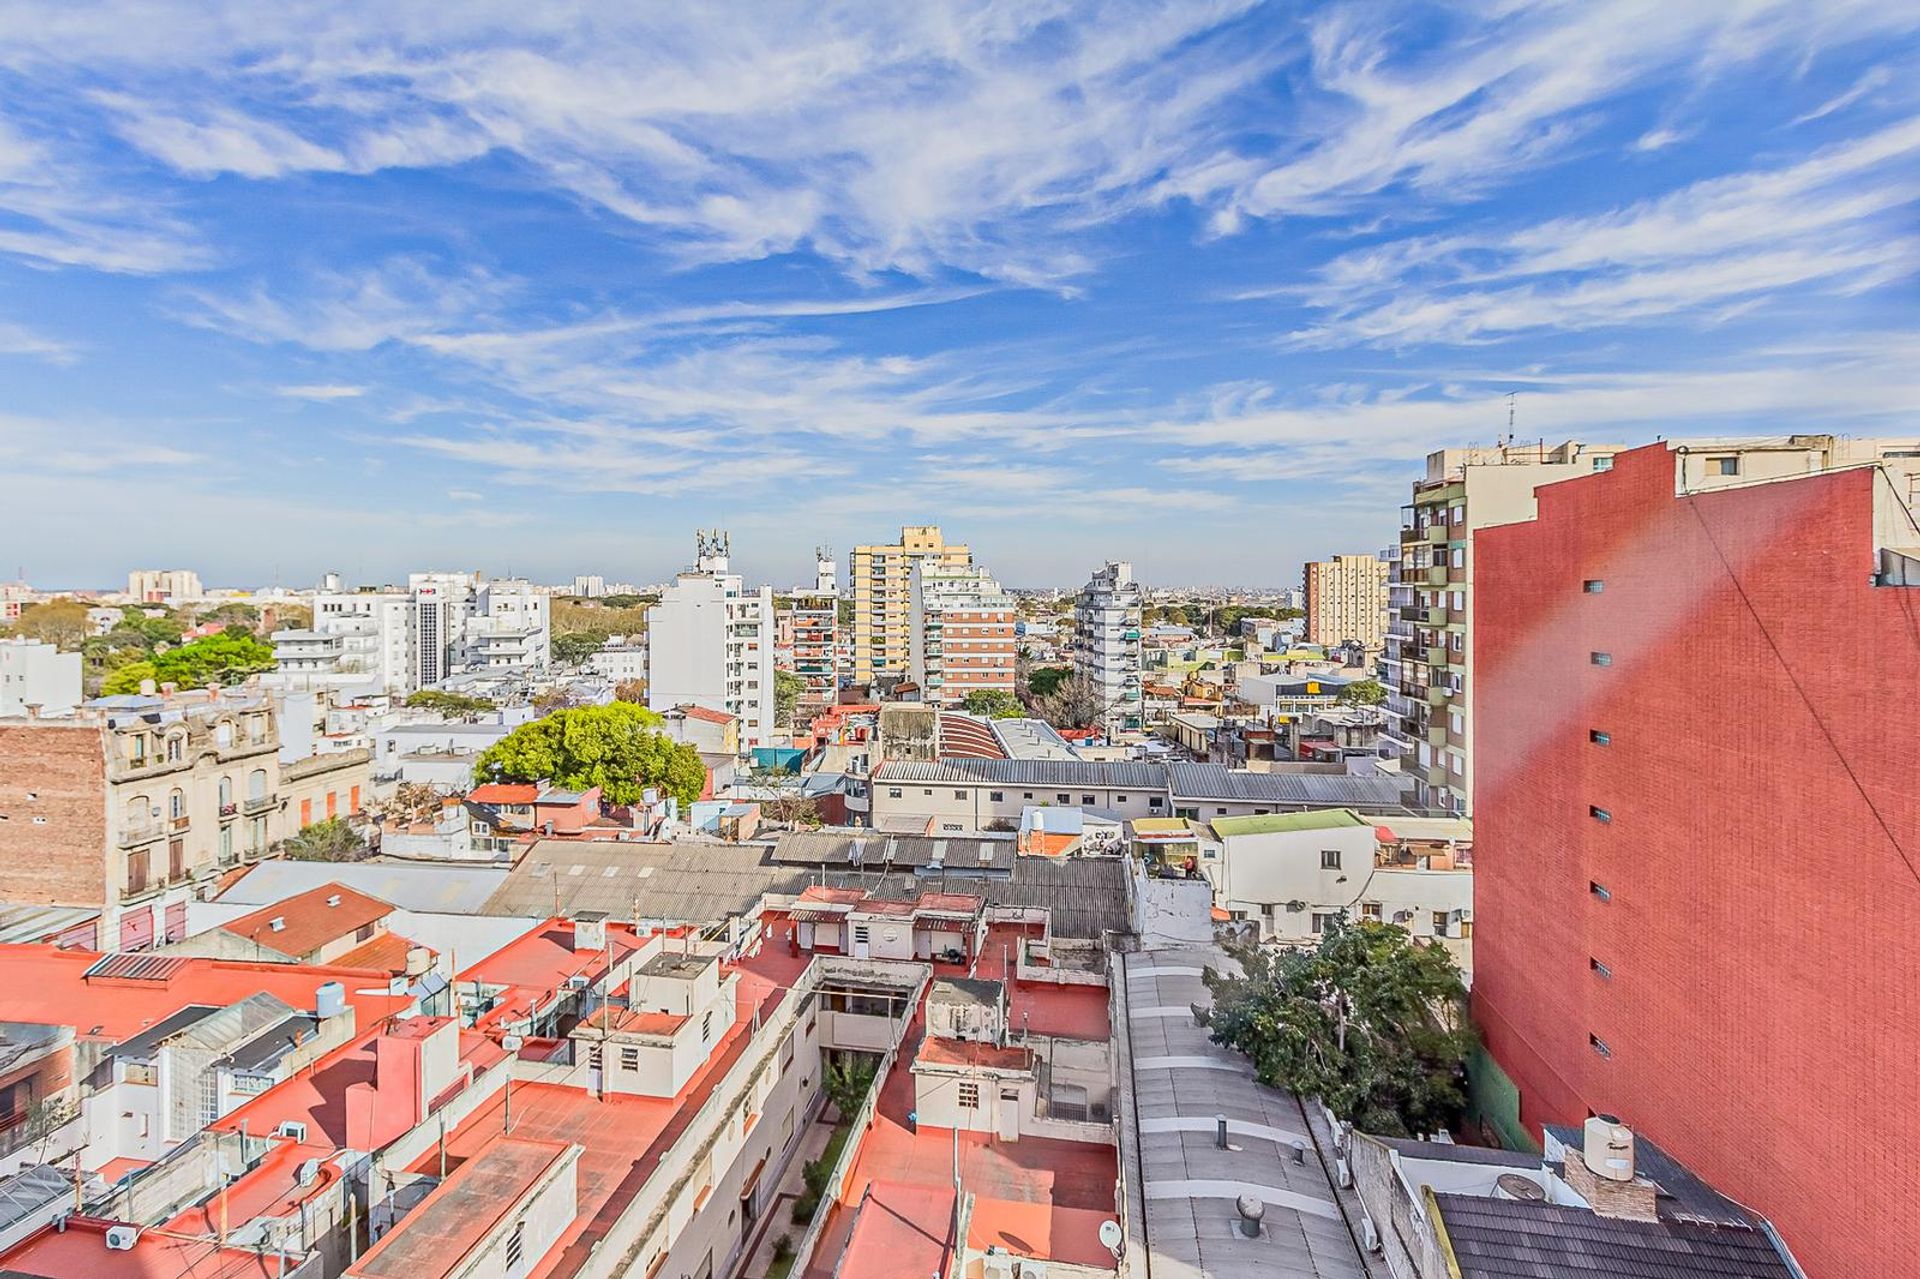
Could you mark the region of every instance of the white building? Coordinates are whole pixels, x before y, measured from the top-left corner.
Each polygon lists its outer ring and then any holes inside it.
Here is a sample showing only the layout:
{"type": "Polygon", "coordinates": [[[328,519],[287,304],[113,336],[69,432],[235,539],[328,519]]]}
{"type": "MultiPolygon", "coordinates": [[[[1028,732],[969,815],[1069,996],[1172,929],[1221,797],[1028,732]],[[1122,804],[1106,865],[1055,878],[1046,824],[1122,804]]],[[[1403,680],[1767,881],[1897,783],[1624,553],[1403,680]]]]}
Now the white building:
{"type": "Polygon", "coordinates": [[[647,673],[647,646],[645,632],[631,635],[610,637],[608,643],[587,659],[586,668],[615,684],[635,680],[645,680],[647,673]]]}
{"type": "Polygon", "coordinates": [[[745,588],[740,577],[729,572],[728,541],[723,533],[701,533],[695,569],[680,574],[648,613],[647,658],[648,706],[658,712],[686,704],[727,711],[739,718],[742,751],[770,743],[775,717],[774,678],[774,607],[771,587],[745,588]]]}
{"type": "Polygon", "coordinates": [[[1143,715],[1141,626],[1144,592],[1127,562],[1110,562],[1094,573],[1075,601],[1075,674],[1098,690],[1105,710],[1105,725],[1109,733],[1142,727],[1143,715]]]}
{"type": "Polygon", "coordinates": [[[576,575],[572,582],[571,592],[574,596],[586,598],[600,598],[608,594],[608,588],[604,577],[599,575],[576,575]]]}
{"type": "Polygon", "coordinates": [[[56,646],[40,641],[16,638],[0,640],[0,718],[25,716],[30,706],[37,713],[54,713],[71,709],[82,701],[82,659],[80,653],[63,653],[56,646]]]}
{"type": "Polygon", "coordinates": [[[132,570],[128,576],[127,594],[137,602],[173,603],[199,600],[205,596],[201,581],[195,572],[183,569],[161,570],[132,570]]]}
{"type": "Polygon", "coordinates": [[[394,695],[432,686],[454,674],[475,671],[503,673],[544,671],[550,664],[549,599],[520,578],[492,580],[473,573],[415,573],[406,591],[321,591],[314,596],[312,627],[273,634],[278,669],[273,680],[282,687],[306,689],[370,684],[394,695]]]}
{"type": "Polygon", "coordinates": [[[908,676],[920,686],[922,701],[939,704],[958,704],[975,691],[1014,691],[1017,650],[1014,628],[1017,612],[1015,602],[985,568],[922,559],[914,562],[909,579],[908,676]]]}

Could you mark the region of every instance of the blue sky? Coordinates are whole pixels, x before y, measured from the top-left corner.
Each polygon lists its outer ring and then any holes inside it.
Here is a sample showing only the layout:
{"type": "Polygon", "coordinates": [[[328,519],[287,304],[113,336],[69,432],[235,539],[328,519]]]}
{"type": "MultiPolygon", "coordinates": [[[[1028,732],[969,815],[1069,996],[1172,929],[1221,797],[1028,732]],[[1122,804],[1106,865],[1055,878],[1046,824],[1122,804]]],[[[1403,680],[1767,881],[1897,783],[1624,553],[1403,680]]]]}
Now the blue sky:
{"type": "Polygon", "coordinates": [[[1920,257],[1920,8],[1878,1],[1495,0],[1430,7],[1374,3],[743,5],[6,3],[0,12],[0,569],[45,585],[109,584],[134,565],[189,565],[219,584],[306,583],[330,567],[372,581],[428,566],[657,581],[689,559],[694,527],[728,526],[740,569],[783,585],[803,578],[812,545],[886,539],[899,524],[940,521],[1011,585],[1073,583],[1103,558],[1131,558],[1150,583],[1290,584],[1304,558],[1385,545],[1426,450],[1495,439],[1515,391],[1520,436],[1640,442],[1658,435],[1917,430],[1916,264],[1920,257]]]}

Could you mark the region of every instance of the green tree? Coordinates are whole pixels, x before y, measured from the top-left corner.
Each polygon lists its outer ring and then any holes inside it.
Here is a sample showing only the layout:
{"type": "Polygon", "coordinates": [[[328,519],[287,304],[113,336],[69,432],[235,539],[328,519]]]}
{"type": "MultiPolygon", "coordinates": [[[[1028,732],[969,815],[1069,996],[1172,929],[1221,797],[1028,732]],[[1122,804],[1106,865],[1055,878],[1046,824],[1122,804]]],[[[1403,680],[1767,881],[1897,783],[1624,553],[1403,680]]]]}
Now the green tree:
{"type": "Polygon", "coordinates": [[[646,683],[638,678],[619,681],[614,688],[614,696],[616,700],[645,706],[646,701],[646,683]]]}
{"type": "Polygon", "coordinates": [[[90,633],[86,605],[74,600],[53,600],[25,606],[7,633],[14,636],[38,640],[54,645],[64,651],[78,651],[90,633]]]}
{"type": "Polygon", "coordinates": [[[553,636],[551,643],[552,658],[558,663],[569,666],[578,666],[605,647],[610,636],[607,631],[587,630],[553,636]]]}
{"type": "Polygon", "coordinates": [[[1028,680],[1028,690],[1034,697],[1043,698],[1053,695],[1063,683],[1071,679],[1074,671],[1069,667],[1039,667],[1032,671],[1028,680]]]}
{"type": "Polygon", "coordinates": [[[1025,711],[1018,699],[1010,692],[1002,690],[981,690],[970,691],[962,702],[962,707],[967,713],[990,718],[1010,718],[1024,715],[1025,711]]]}
{"type": "Polygon", "coordinates": [[[775,709],[775,722],[777,726],[786,727],[791,725],[793,714],[799,699],[806,688],[806,680],[793,671],[776,670],[774,674],[775,709]]]}
{"type": "Polygon", "coordinates": [[[646,787],[657,787],[688,805],[697,800],[706,784],[706,770],[695,747],[675,742],[656,730],[663,721],[659,715],[628,702],[617,701],[609,704],[560,710],[518,728],[479,756],[474,772],[475,781],[546,781],[576,791],[598,786],[607,802],[621,804],[637,803],[646,787]]]}
{"type": "Polygon", "coordinates": [[[869,1054],[848,1052],[840,1055],[826,1070],[823,1085],[829,1099],[834,1105],[840,1122],[851,1122],[863,1105],[877,1075],[877,1060],[869,1054]]]}
{"type": "Polygon", "coordinates": [[[446,716],[471,716],[495,709],[496,704],[488,698],[457,694],[435,689],[422,689],[408,696],[405,702],[405,707],[435,711],[446,716]]]}
{"type": "Polygon", "coordinates": [[[1384,703],[1386,696],[1386,689],[1377,679],[1367,678],[1353,681],[1344,686],[1336,696],[1336,701],[1343,704],[1361,706],[1372,706],[1384,703]]]}
{"type": "Polygon", "coordinates": [[[367,846],[361,836],[342,818],[332,817],[305,826],[295,835],[283,842],[284,856],[292,860],[339,862],[357,860],[365,854],[367,846]]]}
{"type": "Polygon", "coordinates": [[[836,618],[838,626],[851,626],[855,616],[855,607],[852,598],[843,598],[838,601],[836,609],[836,618]]]}
{"type": "Polygon", "coordinates": [[[200,625],[219,624],[227,628],[256,632],[260,622],[260,612],[254,606],[238,601],[227,601],[199,614],[195,621],[200,625]]]}
{"type": "Polygon", "coordinates": [[[141,680],[152,679],[159,683],[173,683],[183,688],[204,686],[211,683],[234,685],[253,675],[275,668],[273,647],[244,632],[224,631],[157,653],[148,661],[139,661],[120,667],[105,679],[101,690],[108,695],[138,691],[141,680]]]}
{"type": "Polygon", "coordinates": [[[1342,913],[1312,949],[1228,948],[1244,972],[1237,978],[1208,969],[1204,978],[1214,1001],[1203,1017],[1214,1041],[1238,1049],[1251,1059],[1260,1082],[1325,1101],[1335,1114],[1371,1133],[1405,1137],[1455,1126],[1465,1103],[1465,1063],[1476,1043],[1459,970],[1443,945],[1416,942],[1404,928],[1376,922],[1349,923],[1342,913]]]}

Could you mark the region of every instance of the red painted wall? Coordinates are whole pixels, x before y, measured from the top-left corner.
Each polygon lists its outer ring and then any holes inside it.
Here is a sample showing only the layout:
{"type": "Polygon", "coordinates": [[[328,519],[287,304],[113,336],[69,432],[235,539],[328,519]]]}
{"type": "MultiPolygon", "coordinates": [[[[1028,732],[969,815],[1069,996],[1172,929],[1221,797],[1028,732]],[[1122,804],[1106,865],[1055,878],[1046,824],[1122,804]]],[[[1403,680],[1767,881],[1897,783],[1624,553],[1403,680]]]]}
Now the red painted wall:
{"type": "Polygon", "coordinates": [[[1520,1088],[1524,1121],[1577,1123],[1591,1111],[1617,1113],[1726,1193],[1771,1217],[1813,1279],[1884,1273],[1892,1258],[1920,1256],[1920,1186],[1910,1174],[1920,1135],[1920,878],[1920,813],[1920,590],[1874,587],[1873,471],[1851,471],[1676,498],[1674,456],[1656,445],[1619,456],[1612,471],[1541,488],[1536,521],[1481,531],[1475,550],[1476,904],[1474,1006],[1490,1050],[1520,1088]]]}

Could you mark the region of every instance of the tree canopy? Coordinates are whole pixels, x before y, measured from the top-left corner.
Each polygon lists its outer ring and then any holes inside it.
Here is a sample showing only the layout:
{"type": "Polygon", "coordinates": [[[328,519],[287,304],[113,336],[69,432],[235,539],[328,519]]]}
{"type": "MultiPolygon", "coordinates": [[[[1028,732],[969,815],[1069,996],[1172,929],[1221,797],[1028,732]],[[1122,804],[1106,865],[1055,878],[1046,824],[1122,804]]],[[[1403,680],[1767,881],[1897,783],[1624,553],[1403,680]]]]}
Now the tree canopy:
{"type": "Polygon", "coordinates": [[[367,845],[359,834],[343,818],[331,817],[305,826],[295,835],[287,839],[282,846],[284,855],[291,860],[338,862],[358,860],[367,853],[367,845]]]}
{"type": "Polygon", "coordinates": [[[1350,705],[1370,706],[1382,704],[1386,698],[1386,689],[1377,679],[1368,678],[1354,681],[1346,685],[1341,689],[1336,698],[1338,702],[1350,705]]]}
{"type": "Polygon", "coordinates": [[[806,687],[806,680],[795,672],[777,669],[774,674],[775,722],[777,726],[785,727],[791,725],[793,714],[799,699],[806,687]]]}
{"type": "Polygon", "coordinates": [[[108,695],[137,692],[143,680],[152,679],[159,683],[171,682],[184,688],[210,684],[235,685],[252,675],[273,669],[276,664],[271,646],[242,631],[223,631],[156,654],[149,661],[136,661],[118,668],[105,678],[101,691],[108,695]]]}
{"type": "Polygon", "coordinates": [[[966,713],[991,718],[1009,718],[1022,716],[1026,713],[1019,700],[1010,691],[978,689],[968,693],[961,704],[966,713]]]}
{"type": "Polygon", "coordinates": [[[425,709],[451,716],[470,716],[495,709],[495,703],[488,698],[458,694],[436,689],[422,689],[409,695],[405,701],[407,708],[425,709]]]}
{"type": "Polygon", "coordinates": [[[576,791],[598,786],[604,799],[613,804],[635,804],[647,787],[657,787],[688,805],[698,799],[706,784],[706,770],[695,747],[675,742],[656,729],[664,722],[660,716],[634,703],[618,701],[605,705],[563,709],[519,727],[479,756],[474,772],[475,781],[547,782],[576,791]]]}
{"type": "Polygon", "coordinates": [[[1335,1114],[1371,1133],[1408,1137],[1454,1126],[1465,1104],[1464,1064],[1475,1044],[1459,970],[1442,945],[1416,942],[1404,928],[1370,921],[1350,923],[1341,914],[1312,949],[1229,948],[1245,974],[1236,978],[1209,969],[1204,977],[1214,1001],[1205,1018],[1214,1041],[1238,1049],[1250,1057],[1260,1082],[1324,1100],[1335,1114]]]}
{"type": "Polygon", "coordinates": [[[8,631],[11,635],[50,643],[65,651],[77,651],[90,633],[86,606],[78,601],[61,599],[26,605],[8,631]]]}
{"type": "Polygon", "coordinates": [[[610,637],[608,632],[597,630],[586,630],[554,635],[551,641],[552,657],[556,662],[571,666],[579,665],[604,648],[610,637]]]}

